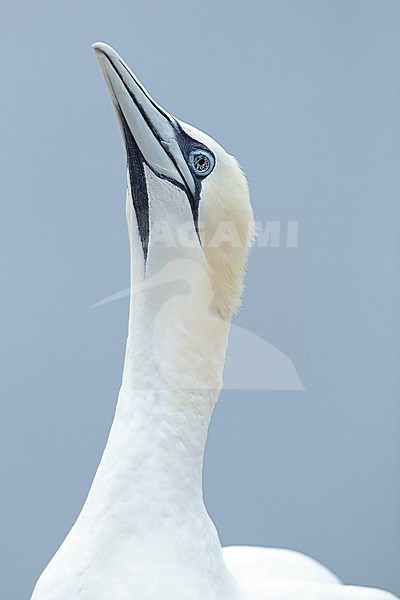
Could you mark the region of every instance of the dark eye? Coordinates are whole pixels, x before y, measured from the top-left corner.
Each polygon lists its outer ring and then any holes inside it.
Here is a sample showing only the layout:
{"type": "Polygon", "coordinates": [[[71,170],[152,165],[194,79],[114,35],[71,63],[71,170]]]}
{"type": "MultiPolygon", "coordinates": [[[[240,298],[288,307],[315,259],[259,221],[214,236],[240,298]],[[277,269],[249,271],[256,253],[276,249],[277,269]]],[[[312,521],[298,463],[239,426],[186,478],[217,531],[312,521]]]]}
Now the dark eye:
{"type": "Polygon", "coordinates": [[[214,168],[215,160],[212,154],[204,150],[193,150],[189,156],[189,161],[192,168],[198,176],[205,176],[209,174],[214,168]]]}

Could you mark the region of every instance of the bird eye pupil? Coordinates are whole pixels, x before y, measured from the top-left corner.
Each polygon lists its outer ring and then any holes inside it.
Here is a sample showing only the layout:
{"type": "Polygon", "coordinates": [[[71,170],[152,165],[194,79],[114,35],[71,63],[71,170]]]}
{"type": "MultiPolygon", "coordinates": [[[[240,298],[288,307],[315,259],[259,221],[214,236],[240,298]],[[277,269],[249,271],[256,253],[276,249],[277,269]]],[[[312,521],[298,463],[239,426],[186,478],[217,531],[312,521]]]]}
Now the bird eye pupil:
{"type": "Polygon", "coordinates": [[[195,149],[190,152],[189,157],[189,163],[193,171],[200,177],[206,177],[213,170],[215,163],[214,157],[211,152],[201,149],[195,149]]]}
{"type": "Polygon", "coordinates": [[[206,172],[210,167],[210,161],[208,157],[204,154],[197,154],[194,158],[194,167],[197,172],[202,173],[206,172]]]}

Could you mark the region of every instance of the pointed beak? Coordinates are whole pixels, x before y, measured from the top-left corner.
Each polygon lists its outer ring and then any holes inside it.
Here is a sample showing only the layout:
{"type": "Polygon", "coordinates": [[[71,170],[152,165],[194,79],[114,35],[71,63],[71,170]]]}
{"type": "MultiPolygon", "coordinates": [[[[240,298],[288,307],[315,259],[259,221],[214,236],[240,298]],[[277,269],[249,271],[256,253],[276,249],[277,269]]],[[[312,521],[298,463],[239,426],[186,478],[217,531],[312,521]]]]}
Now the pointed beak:
{"type": "Polygon", "coordinates": [[[127,149],[129,152],[129,145],[133,140],[145,162],[157,175],[168,179],[191,194],[195,194],[195,182],[179,145],[179,130],[176,120],[157,104],[150,96],[126,64],[113,48],[104,43],[98,42],[93,45],[116,111],[127,149]]]}

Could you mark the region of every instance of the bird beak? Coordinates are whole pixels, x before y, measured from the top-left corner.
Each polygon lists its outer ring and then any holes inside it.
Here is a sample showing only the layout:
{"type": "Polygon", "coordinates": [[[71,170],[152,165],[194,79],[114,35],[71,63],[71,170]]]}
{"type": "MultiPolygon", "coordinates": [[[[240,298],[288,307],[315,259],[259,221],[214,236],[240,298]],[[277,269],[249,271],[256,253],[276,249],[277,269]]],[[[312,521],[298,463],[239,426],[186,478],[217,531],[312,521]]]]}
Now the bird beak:
{"type": "Polygon", "coordinates": [[[167,179],[185,191],[189,198],[193,198],[196,192],[195,182],[179,144],[181,132],[177,121],[153,100],[129,68],[112,47],[100,42],[93,45],[116,111],[126,148],[132,196],[138,220],[138,227],[146,260],[148,240],[148,207],[143,170],[144,162],[159,177],[167,179]]]}

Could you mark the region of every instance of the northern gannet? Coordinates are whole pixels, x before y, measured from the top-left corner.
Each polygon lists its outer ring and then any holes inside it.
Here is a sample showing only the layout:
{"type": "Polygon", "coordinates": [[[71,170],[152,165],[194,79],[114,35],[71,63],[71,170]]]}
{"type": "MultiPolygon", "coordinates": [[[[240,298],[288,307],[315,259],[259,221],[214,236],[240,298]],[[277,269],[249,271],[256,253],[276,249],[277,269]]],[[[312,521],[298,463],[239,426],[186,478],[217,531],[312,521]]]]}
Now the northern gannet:
{"type": "Polygon", "coordinates": [[[222,375],[232,315],[239,305],[248,250],[253,228],[253,216],[246,179],[235,159],[207,135],[175,118],[155,103],[119,55],[105,43],[95,43],[94,48],[114,105],[126,148],[128,185],[126,210],[131,249],[131,304],[123,378],[115,415],[106,447],[83,509],[67,537],[38,580],[31,600],[391,600],[394,596],[378,589],[344,586],[332,572],[309,557],[288,550],[244,547],[221,548],[219,537],[203,503],[202,484],[203,455],[210,418],[222,384],[222,375]]]}

